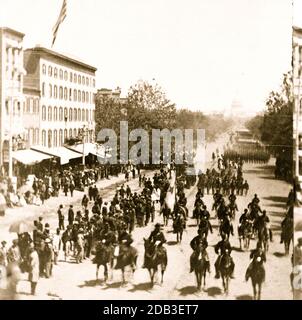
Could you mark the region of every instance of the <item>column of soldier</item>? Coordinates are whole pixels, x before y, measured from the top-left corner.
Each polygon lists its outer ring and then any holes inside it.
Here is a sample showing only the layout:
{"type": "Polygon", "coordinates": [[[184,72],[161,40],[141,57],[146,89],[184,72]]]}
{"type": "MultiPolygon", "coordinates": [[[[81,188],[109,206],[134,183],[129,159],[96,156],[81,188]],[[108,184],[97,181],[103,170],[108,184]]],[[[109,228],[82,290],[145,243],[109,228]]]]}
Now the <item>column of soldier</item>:
{"type": "MultiPolygon", "coordinates": [[[[53,266],[57,265],[60,250],[64,252],[65,261],[71,257],[78,263],[90,258],[91,254],[95,252],[96,243],[100,241],[110,248],[114,248],[118,244],[130,245],[133,242],[131,234],[135,227],[142,227],[155,220],[155,203],[151,200],[151,196],[153,189],[167,190],[170,184],[168,180],[171,176],[168,171],[163,168],[160,171],[155,173],[152,180],[142,175],[139,178],[139,185],[143,187],[141,192],[132,192],[130,187],[122,185],[116,192],[111,202],[104,201],[96,188],[89,189],[88,197],[85,193],[81,202],[82,210],[74,211],[73,205],[69,206],[67,214],[67,226],[63,205],[60,205],[57,212],[58,218],[58,226],[54,234],[50,229],[49,223],[44,223],[43,217],[39,217],[39,219],[34,221],[34,230],[32,234],[27,232],[18,235],[18,239],[14,240],[12,246],[6,251],[6,241],[2,241],[2,247],[0,251],[0,265],[6,266],[13,263],[20,266],[21,272],[29,272],[29,279],[32,284],[32,294],[36,293],[36,285],[39,277],[51,278],[53,271],[53,266]],[[38,275],[32,277],[33,261],[38,267],[38,275]],[[89,203],[92,203],[92,207],[89,211],[89,203]],[[36,259],[32,258],[36,254],[36,259]]],[[[164,191],[161,196],[164,197],[164,191]]]]}

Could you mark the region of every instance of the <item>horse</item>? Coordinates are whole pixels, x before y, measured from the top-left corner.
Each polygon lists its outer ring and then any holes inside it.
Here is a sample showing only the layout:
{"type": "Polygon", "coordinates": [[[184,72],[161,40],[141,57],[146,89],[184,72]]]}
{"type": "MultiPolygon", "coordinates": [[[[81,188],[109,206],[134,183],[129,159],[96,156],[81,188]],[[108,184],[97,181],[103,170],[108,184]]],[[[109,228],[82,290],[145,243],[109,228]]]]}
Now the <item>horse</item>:
{"type": "Polygon", "coordinates": [[[229,283],[232,272],[232,259],[228,250],[226,250],[226,252],[222,255],[219,266],[219,271],[222,278],[222,282],[224,290],[224,291],[227,295],[229,291],[229,283]]]}
{"type": "Polygon", "coordinates": [[[166,227],[168,224],[169,220],[172,216],[172,210],[168,207],[166,203],[164,203],[161,209],[161,211],[163,215],[163,223],[166,227]]]}
{"type": "Polygon", "coordinates": [[[258,240],[262,245],[265,251],[267,252],[269,248],[269,232],[266,226],[264,225],[260,227],[259,226],[258,233],[258,240]]]}
{"type": "Polygon", "coordinates": [[[261,257],[260,256],[255,259],[254,258],[252,269],[251,267],[250,275],[252,283],[253,288],[254,300],[260,300],[261,298],[261,292],[262,284],[265,280],[265,270],[263,265],[263,261],[261,257]],[[257,287],[258,285],[258,289],[257,291],[257,287]]]}
{"type": "Polygon", "coordinates": [[[228,206],[229,214],[232,220],[235,220],[235,216],[237,210],[238,212],[238,208],[236,202],[230,202],[228,206]]]}
{"type": "Polygon", "coordinates": [[[185,220],[182,215],[177,215],[173,222],[173,232],[176,233],[177,237],[177,243],[182,241],[183,229],[184,231],[185,224],[185,220]]]}
{"type": "Polygon", "coordinates": [[[166,251],[161,247],[156,246],[155,244],[148,239],[144,239],[145,257],[147,257],[146,262],[146,267],[148,270],[150,275],[151,281],[151,287],[155,286],[154,285],[154,278],[157,273],[158,269],[159,264],[161,268],[161,284],[163,284],[164,273],[166,269],[168,261],[168,259],[166,251]]]}
{"type": "Polygon", "coordinates": [[[206,285],[206,273],[208,269],[208,265],[209,263],[206,259],[204,253],[205,249],[200,246],[199,245],[193,254],[195,255],[194,260],[193,266],[196,278],[197,284],[197,289],[200,290],[203,282],[203,287],[207,286],[206,285]]]}
{"type": "Polygon", "coordinates": [[[240,248],[242,251],[242,239],[243,241],[244,249],[249,249],[250,241],[252,237],[253,233],[253,226],[251,221],[249,220],[245,220],[238,228],[238,233],[240,244],[240,248]]]}
{"type": "Polygon", "coordinates": [[[288,218],[282,226],[282,236],[284,243],[285,251],[285,255],[288,255],[289,253],[290,244],[293,239],[293,219],[288,218]]]}
{"type": "Polygon", "coordinates": [[[226,219],[223,219],[219,228],[219,231],[220,235],[225,234],[229,239],[230,234],[234,235],[233,232],[233,226],[229,220],[229,219],[224,218],[226,219]]]}
{"type": "Polygon", "coordinates": [[[117,261],[115,266],[114,269],[121,269],[122,273],[122,285],[125,285],[126,281],[125,280],[125,267],[130,266],[132,270],[132,273],[134,273],[136,269],[138,253],[137,249],[130,245],[121,244],[120,246],[119,244],[119,248],[117,256],[117,261]]]}
{"type": "Polygon", "coordinates": [[[95,253],[95,258],[93,259],[93,263],[96,264],[96,282],[98,279],[98,274],[100,266],[104,266],[104,277],[105,283],[107,282],[108,278],[108,263],[112,269],[113,263],[113,251],[111,246],[106,245],[104,241],[100,241],[96,244],[95,253]]]}

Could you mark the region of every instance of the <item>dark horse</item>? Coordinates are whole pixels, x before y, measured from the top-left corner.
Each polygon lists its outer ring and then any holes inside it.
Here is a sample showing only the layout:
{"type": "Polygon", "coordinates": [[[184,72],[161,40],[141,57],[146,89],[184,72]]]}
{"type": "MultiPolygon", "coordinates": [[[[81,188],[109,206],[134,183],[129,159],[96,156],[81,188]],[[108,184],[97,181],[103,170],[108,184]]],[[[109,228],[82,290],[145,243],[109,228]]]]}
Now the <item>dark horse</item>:
{"type": "Polygon", "coordinates": [[[130,245],[122,244],[119,247],[119,252],[117,256],[117,261],[114,269],[121,269],[122,273],[122,282],[123,286],[126,283],[125,278],[125,267],[130,266],[132,270],[132,273],[134,273],[136,269],[138,253],[137,249],[130,245]]]}
{"type": "Polygon", "coordinates": [[[225,218],[221,221],[221,224],[219,228],[220,235],[225,234],[229,239],[230,234],[234,235],[233,225],[231,223],[229,219],[225,218]]]}
{"type": "Polygon", "coordinates": [[[161,212],[163,215],[163,223],[166,227],[168,224],[168,222],[171,217],[172,219],[172,211],[167,205],[165,201],[161,208],[161,212]]]}
{"type": "Polygon", "coordinates": [[[167,254],[165,250],[162,246],[157,246],[152,242],[148,239],[144,239],[145,254],[146,260],[146,267],[148,270],[150,275],[151,281],[151,287],[153,287],[154,283],[154,277],[158,270],[158,266],[160,265],[161,269],[161,285],[163,282],[164,272],[165,272],[168,261],[167,254]]]}
{"type": "Polygon", "coordinates": [[[242,249],[242,240],[244,249],[249,249],[250,241],[252,237],[253,233],[253,226],[252,221],[248,220],[244,220],[238,229],[238,233],[240,244],[240,249],[242,249]]]}
{"type": "Polygon", "coordinates": [[[285,254],[288,255],[289,253],[290,244],[293,239],[293,219],[288,218],[284,223],[282,226],[282,237],[284,242],[285,250],[285,254]]]}
{"type": "Polygon", "coordinates": [[[203,282],[203,287],[207,286],[206,285],[206,273],[208,269],[209,271],[209,262],[206,260],[205,255],[205,250],[203,246],[198,246],[193,254],[194,254],[194,260],[193,266],[196,277],[197,285],[197,289],[200,290],[203,282]]]}
{"type": "Polygon", "coordinates": [[[223,285],[224,291],[227,295],[229,291],[229,283],[232,272],[232,259],[228,250],[226,250],[226,252],[222,255],[221,260],[219,266],[219,271],[222,278],[223,285]]]}
{"type": "Polygon", "coordinates": [[[268,228],[264,225],[263,225],[259,227],[258,232],[258,240],[262,245],[265,251],[268,251],[269,247],[269,232],[268,228]]]}
{"type": "Polygon", "coordinates": [[[177,237],[177,242],[181,242],[182,240],[183,231],[185,227],[185,220],[183,216],[181,215],[177,215],[179,216],[176,216],[173,222],[173,232],[176,233],[177,237]]]}
{"type": "Polygon", "coordinates": [[[105,283],[108,279],[108,263],[112,269],[113,265],[113,251],[112,247],[105,244],[101,241],[99,241],[96,245],[95,254],[95,258],[93,259],[93,263],[96,264],[96,282],[98,279],[98,274],[100,266],[104,266],[104,277],[105,283]]]}
{"type": "Polygon", "coordinates": [[[253,288],[254,300],[260,300],[261,298],[261,291],[262,285],[265,280],[265,271],[262,258],[260,256],[256,258],[255,258],[253,262],[253,265],[251,269],[250,274],[251,279],[253,288]],[[258,285],[258,289],[257,291],[257,287],[258,285]]]}

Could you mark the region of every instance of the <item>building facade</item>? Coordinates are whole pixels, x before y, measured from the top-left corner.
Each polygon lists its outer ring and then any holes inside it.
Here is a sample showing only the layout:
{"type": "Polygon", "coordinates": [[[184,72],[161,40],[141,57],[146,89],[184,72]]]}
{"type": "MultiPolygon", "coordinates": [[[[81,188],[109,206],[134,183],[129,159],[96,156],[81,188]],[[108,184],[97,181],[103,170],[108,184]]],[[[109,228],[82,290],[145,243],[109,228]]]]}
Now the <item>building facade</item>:
{"type": "Polygon", "coordinates": [[[293,48],[292,52],[293,80],[294,105],[295,105],[293,117],[293,122],[294,144],[294,157],[295,171],[294,169],[296,179],[298,180],[301,185],[302,181],[302,28],[293,27],[293,48]]]}
{"type": "Polygon", "coordinates": [[[27,74],[24,80],[24,95],[26,96],[24,125],[28,133],[28,137],[31,146],[39,145],[43,147],[52,148],[60,147],[69,139],[81,136],[85,142],[93,142],[95,134],[95,73],[97,69],[87,64],[45,48],[38,46],[24,51],[24,64],[27,74]]]}
{"type": "Polygon", "coordinates": [[[26,73],[23,66],[23,56],[24,58],[23,42],[24,34],[9,28],[4,27],[0,29],[0,151],[0,166],[7,171],[10,171],[12,166],[12,150],[25,148],[25,131],[23,125],[23,104],[24,100],[23,91],[23,81],[25,73],[26,73]]]}

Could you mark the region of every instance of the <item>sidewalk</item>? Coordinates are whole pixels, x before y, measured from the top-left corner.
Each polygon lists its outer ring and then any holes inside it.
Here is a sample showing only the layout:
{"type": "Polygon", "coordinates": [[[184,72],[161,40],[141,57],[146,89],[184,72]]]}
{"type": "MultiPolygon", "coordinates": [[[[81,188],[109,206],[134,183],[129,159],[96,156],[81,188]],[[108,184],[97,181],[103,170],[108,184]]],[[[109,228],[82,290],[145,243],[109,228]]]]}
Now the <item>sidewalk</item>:
{"type": "MultiPolygon", "coordinates": [[[[74,205],[80,203],[84,194],[88,192],[88,188],[86,187],[84,192],[75,190],[72,198],[69,191],[67,198],[64,194],[62,190],[60,190],[59,197],[51,197],[50,199],[46,200],[44,204],[40,206],[32,205],[28,205],[23,207],[13,208],[8,208],[4,217],[0,217],[0,240],[6,238],[6,234],[10,225],[15,222],[22,220],[32,221],[36,219],[40,216],[48,218],[50,214],[56,216],[56,212],[60,204],[64,205],[65,210],[70,205],[74,205]]],[[[130,183],[138,180],[138,175],[135,179],[131,179],[127,182],[124,174],[119,174],[119,177],[114,176],[109,179],[105,179],[101,180],[96,183],[97,186],[100,191],[101,197],[107,191],[111,189],[114,190],[118,185],[130,183]]],[[[141,173],[146,174],[147,170],[142,170],[141,173]]]]}

